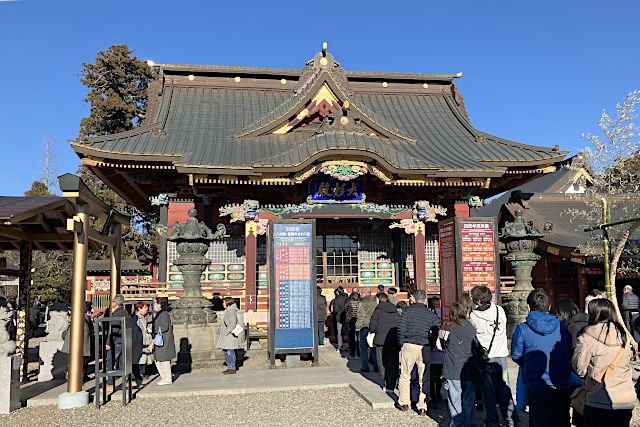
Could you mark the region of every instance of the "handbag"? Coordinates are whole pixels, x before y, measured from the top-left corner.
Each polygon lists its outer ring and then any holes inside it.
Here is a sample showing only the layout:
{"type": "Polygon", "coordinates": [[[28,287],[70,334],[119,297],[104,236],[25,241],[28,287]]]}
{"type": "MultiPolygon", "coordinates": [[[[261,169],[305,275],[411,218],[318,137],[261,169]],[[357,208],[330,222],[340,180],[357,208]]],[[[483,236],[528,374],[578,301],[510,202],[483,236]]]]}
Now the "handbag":
{"type": "Polygon", "coordinates": [[[366,338],[367,343],[369,347],[374,347],[374,343],[375,333],[369,332],[366,338]]]}
{"type": "Polygon", "coordinates": [[[578,387],[572,392],[570,405],[572,409],[583,417],[586,404],[586,399],[587,393],[600,383],[602,382],[606,383],[606,380],[624,354],[627,347],[625,346],[620,351],[611,364],[597,376],[593,378],[588,378],[586,384],[583,386],[578,387]]]}
{"type": "Polygon", "coordinates": [[[242,327],[238,322],[235,327],[232,329],[231,333],[234,337],[238,337],[243,331],[243,329],[242,327]]]}
{"type": "Polygon", "coordinates": [[[162,347],[164,344],[163,338],[160,329],[157,334],[155,336],[153,340],[153,342],[154,346],[158,347],[162,347]]]}

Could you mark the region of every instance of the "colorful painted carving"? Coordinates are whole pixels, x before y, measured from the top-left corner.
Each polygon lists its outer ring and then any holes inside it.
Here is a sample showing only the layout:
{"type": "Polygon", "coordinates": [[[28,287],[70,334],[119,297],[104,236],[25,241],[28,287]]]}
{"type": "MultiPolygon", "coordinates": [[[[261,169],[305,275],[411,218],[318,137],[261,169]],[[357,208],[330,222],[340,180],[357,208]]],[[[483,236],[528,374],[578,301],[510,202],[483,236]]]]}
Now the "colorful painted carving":
{"type": "Polygon", "coordinates": [[[246,200],[241,204],[230,204],[219,208],[219,213],[221,217],[231,215],[231,218],[230,222],[243,222],[247,220],[255,220],[258,216],[259,202],[256,200],[246,200]]]}
{"type": "Polygon", "coordinates": [[[469,206],[475,208],[479,208],[483,206],[483,202],[480,198],[479,196],[474,196],[470,197],[468,202],[469,206]]]}
{"type": "Polygon", "coordinates": [[[261,209],[264,211],[276,216],[280,218],[284,215],[292,213],[303,213],[310,212],[319,206],[315,204],[303,203],[296,205],[283,205],[271,206],[261,209]]]}
{"type": "Polygon", "coordinates": [[[291,180],[295,183],[299,183],[318,173],[323,173],[336,179],[343,181],[348,181],[359,177],[369,173],[375,176],[385,182],[389,182],[393,181],[393,176],[378,166],[374,166],[364,162],[341,160],[336,161],[326,161],[319,164],[313,165],[297,173],[291,180]]]}
{"type": "Polygon", "coordinates": [[[257,235],[265,235],[267,231],[268,227],[268,220],[266,219],[259,219],[257,222],[257,230],[256,228],[257,235]]]}
{"type": "Polygon", "coordinates": [[[168,205],[169,202],[167,194],[161,193],[156,196],[152,197],[151,198],[151,204],[154,206],[168,205]]]}
{"type": "Polygon", "coordinates": [[[390,230],[391,229],[396,228],[400,228],[404,229],[405,233],[410,234],[414,234],[415,232],[415,223],[413,219],[403,219],[398,223],[393,223],[389,225],[390,230]]]}
{"type": "Polygon", "coordinates": [[[349,181],[368,173],[367,168],[363,166],[355,164],[332,164],[320,167],[320,172],[330,176],[341,181],[349,181]]]}
{"type": "Polygon", "coordinates": [[[413,213],[414,219],[430,222],[437,222],[436,215],[440,215],[443,216],[447,214],[447,209],[439,205],[430,205],[429,201],[420,200],[415,202],[414,207],[413,213]]]}

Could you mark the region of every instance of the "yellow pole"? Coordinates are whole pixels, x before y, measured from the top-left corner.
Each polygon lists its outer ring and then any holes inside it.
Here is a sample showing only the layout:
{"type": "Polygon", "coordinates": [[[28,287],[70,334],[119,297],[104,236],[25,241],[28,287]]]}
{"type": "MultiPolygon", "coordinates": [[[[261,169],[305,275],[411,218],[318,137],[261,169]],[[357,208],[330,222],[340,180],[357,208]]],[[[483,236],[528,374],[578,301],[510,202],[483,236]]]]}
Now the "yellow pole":
{"type": "Polygon", "coordinates": [[[120,293],[121,283],[121,269],[122,235],[121,224],[117,223],[112,226],[113,234],[116,240],[116,246],[111,248],[110,280],[110,301],[113,301],[116,294],[120,293]]]}
{"type": "Polygon", "coordinates": [[[70,339],[67,393],[76,393],[82,391],[83,367],[84,327],[84,319],[86,303],[86,273],[88,249],[88,232],[89,224],[88,205],[79,203],[76,207],[76,213],[82,225],[82,230],[74,233],[73,270],[70,339]]]}

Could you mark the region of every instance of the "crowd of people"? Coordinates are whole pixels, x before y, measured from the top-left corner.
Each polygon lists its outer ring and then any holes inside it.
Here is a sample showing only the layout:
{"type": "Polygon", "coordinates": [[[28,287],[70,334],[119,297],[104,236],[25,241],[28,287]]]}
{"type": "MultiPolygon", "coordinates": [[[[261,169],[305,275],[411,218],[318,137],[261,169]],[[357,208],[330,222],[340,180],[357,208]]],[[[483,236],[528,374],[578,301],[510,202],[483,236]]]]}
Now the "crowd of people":
{"type": "MultiPolygon", "coordinates": [[[[410,306],[396,300],[395,289],[381,290],[373,297],[368,287],[355,290],[348,296],[342,287],[336,288],[334,300],[329,305],[337,349],[343,356],[360,357],[360,372],[378,371],[384,392],[397,392],[396,408],[407,412],[411,407],[421,415],[426,415],[428,406],[439,407],[445,389],[452,426],[477,426],[477,409],[483,410],[485,426],[515,425],[519,410],[524,411],[528,406],[530,426],[629,426],[636,398],[632,376],[630,338],[618,318],[613,303],[600,295],[591,295],[586,301],[586,312],[581,312],[575,302],[562,298],[551,307],[549,297],[543,289],[536,289],[527,296],[528,313],[526,321],[516,326],[509,349],[506,314],[502,307],[494,303],[491,289],[478,285],[449,307],[443,324],[428,300],[425,291],[417,290],[411,297],[410,306]],[[514,402],[508,370],[509,354],[519,368],[514,402]],[[418,384],[418,399],[412,402],[411,384],[418,384]]],[[[633,330],[632,314],[636,316],[640,300],[630,289],[625,289],[622,306],[622,315],[629,331],[633,330]]],[[[318,310],[326,316],[326,301],[318,288],[318,310]]],[[[325,318],[319,317],[319,341],[323,346],[325,318]]]]}

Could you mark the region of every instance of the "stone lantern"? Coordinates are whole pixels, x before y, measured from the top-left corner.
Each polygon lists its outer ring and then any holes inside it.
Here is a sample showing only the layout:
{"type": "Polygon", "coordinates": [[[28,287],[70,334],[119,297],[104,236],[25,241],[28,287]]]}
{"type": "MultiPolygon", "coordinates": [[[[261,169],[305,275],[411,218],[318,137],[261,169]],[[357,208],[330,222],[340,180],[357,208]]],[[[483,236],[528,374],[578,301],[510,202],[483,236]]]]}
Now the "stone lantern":
{"type": "Polygon", "coordinates": [[[182,274],[184,291],[180,299],[171,303],[173,309],[171,313],[172,322],[176,324],[202,324],[215,322],[217,315],[211,308],[212,304],[204,298],[201,292],[201,275],[211,262],[205,255],[208,251],[210,242],[224,236],[226,230],[224,224],[218,224],[214,233],[204,223],[197,220],[197,210],[193,208],[188,211],[189,218],[184,224],[174,223],[171,233],[167,233],[166,227],[159,226],[157,230],[160,235],[176,243],[176,249],[179,257],[173,262],[182,274]]]}
{"type": "Polygon", "coordinates": [[[552,229],[552,223],[546,222],[542,232],[532,222],[523,220],[523,212],[520,208],[515,211],[516,219],[512,222],[506,222],[504,226],[499,233],[499,238],[506,246],[507,254],[503,260],[510,262],[515,274],[515,285],[511,293],[502,295],[502,304],[508,320],[507,333],[510,339],[516,326],[520,323],[524,322],[528,313],[527,300],[529,293],[533,290],[531,273],[540,256],[533,252],[537,244],[538,239],[548,234],[552,229]]]}

